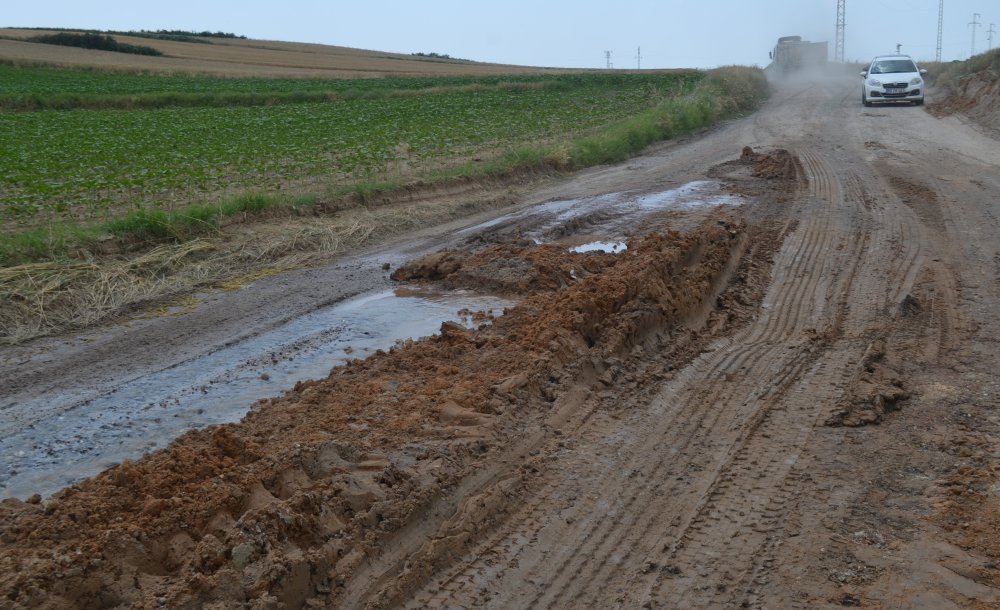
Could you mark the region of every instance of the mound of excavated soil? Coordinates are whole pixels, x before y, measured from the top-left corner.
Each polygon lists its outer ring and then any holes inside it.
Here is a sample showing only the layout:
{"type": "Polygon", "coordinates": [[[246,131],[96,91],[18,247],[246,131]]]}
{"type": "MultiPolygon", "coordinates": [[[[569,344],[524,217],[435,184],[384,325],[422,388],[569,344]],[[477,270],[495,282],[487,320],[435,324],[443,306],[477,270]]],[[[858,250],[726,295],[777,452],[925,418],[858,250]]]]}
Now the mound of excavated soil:
{"type": "Polygon", "coordinates": [[[743,148],[739,162],[752,166],[754,177],[770,180],[778,179],[787,180],[796,180],[802,173],[798,166],[798,160],[785,149],[778,149],[769,153],[756,153],[751,147],[747,146],[743,148]]]}
{"type": "MultiPolygon", "coordinates": [[[[761,286],[750,287],[754,256],[767,256],[768,248],[756,248],[757,230],[714,220],[688,234],[654,234],[633,242],[625,254],[575,254],[553,247],[509,243],[471,253],[447,252],[407,265],[399,278],[441,278],[457,284],[534,293],[489,326],[471,330],[446,322],[438,337],[400,344],[385,352],[333,369],[328,378],[300,383],[283,397],[257,402],[242,422],[191,432],[138,461],[124,463],[42,500],[0,502],[0,607],[95,608],[123,605],[142,608],[227,607],[252,600],[251,607],[335,605],[346,581],[377,553],[385,536],[424,519],[421,509],[453,488],[461,478],[497,457],[507,441],[536,427],[556,396],[571,387],[590,387],[609,364],[654,331],[659,338],[692,332],[687,326],[720,305],[759,299],[761,286]],[[729,282],[745,292],[719,294],[729,282]]],[[[460,532],[434,547],[436,553],[455,552],[469,535],[460,532]]],[[[517,480],[506,493],[514,498],[517,480]]]]}
{"type": "Polygon", "coordinates": [[[530,294],[562,288],[589,276],[603,272],[619,260],[616,256],[601,252],[567,253],[565,246],[557,244],[535,246],[525,243],[505,243],[492,245],[474,252],[462,251],[442,251],[416,259],[399,267],[390,277],[395,281],[441,281],[448,288],[466,288],[495,293],[530,294]]]}
{"type": "Polygon", "coordinates": [[[960,114],[985,127],[1000,134],[1000,76],[990,71],[983,71],[964,77],[960,79],[954,92],[943,100],[928,106],[928,110],[936,116],[940,117],[955,114],[960,114]]]}

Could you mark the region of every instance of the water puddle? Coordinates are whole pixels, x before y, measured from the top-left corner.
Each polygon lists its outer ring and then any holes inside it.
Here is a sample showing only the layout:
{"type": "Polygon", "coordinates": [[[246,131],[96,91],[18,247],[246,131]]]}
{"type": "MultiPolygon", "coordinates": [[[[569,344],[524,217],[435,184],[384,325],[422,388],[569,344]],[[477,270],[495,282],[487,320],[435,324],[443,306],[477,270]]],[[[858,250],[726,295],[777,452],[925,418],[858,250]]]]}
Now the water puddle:
{"type": "Polygon", "coordinates": [[[649,210],[660,210],[664,209],[687,210],[710,207],[727,206],[737,206],[743,204],[743,198],[729,193],[722,192],[719,183],[707,181],[696,181],[668,191],[645,194],[635,199],[635,205],[642,209],[649,210]]]}
{"type": "Polygon", "coordinates": [[[547,241],[545,236],[568,223],[591,216],[600,216],[601,229],[622,230],[635,226],[636,221],[652,213],[671,210],[684,211],[711,207],[743,205],[744,201],[741,197],[723,191],[720,183],[713,181],[694,181],[673,189],[653,193],[614,192],[586,198],[552,201],[520,210],[462,230],[459,234],[470,234],[506,224],[530,224],[532,228],[523,232],[524,237],[541,242],[547,241]]]}
{"type": "Polygon", "coordinates": [[[570,252],[578,253],[597,252],[602,252],[616,254],[623,252],[627,250],[627,244],[623,242],[596,241],[583,244],[570,248],[570,252]]]}
{"type": "MultiPolygon", "coordinates": [[[[157,372],[139,377],[101,396],[60,395],[38,400],[50,408],[55,401],[62,416],[40,419],[0,441],[0,497],[26,497],[34,493],[48,494],[125,459],[136,459],[148,451],[164,446],[183,432],[213,424],[239,421],[255,400],[279,395],[303,379],[326,377],[330,369],[352,358],[363,358],[376,350],[389,348],[398,341],[435,334],[443,321],[454,321],[471,327],[488,322],[514,303],[510,300],[467,293],[434,294],[401,289],[362,296],[298,318],[275,330],[157,372]]],[[[30,413],[32,404],[19,407],[30,413]]]]}

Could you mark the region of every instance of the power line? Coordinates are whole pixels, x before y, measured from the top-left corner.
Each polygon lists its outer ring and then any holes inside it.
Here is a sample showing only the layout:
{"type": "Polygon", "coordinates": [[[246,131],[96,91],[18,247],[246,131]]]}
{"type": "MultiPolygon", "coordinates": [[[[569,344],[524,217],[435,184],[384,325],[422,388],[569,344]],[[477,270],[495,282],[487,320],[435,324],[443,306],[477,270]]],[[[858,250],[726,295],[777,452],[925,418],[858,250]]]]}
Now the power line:
{"type": "Polygon", "coordinates": [[[641,69],[641,58],[642,60],[641,51],[641,47],[637,47],[636,62],[637,60],[637,69],[641,69]]]}
{"type": "Polygon", "coordinates": [[[974,13],[973,21],[968,24],[972,29],[971,44],[971,52],[970,57],[975,56],[976,52],[976,46],[975,42],[976,34],[976,27],[981,27],[981,23],[977,21],[982,15],[978,13],[974,13]]]}
{"type": "Polygon", "coordinates": [[[943,25],[944,11],[944,0],[939,0],[939,12],[937,36],[936,62],[940,63],[942,59],[943,25]]]}
{"type": "Polygon", "coordinates": [[[846,0],[838,0],[837,13],[836,35],[835,52],[835,61],[842,63],[844,62],[844,46],[846,23],[846,0]]]}
{"type": "Polygon", "coordinates": [[[609,69],[613,68],[612,59],[612,51],[608,50],[604,52],[606,60],[606,68],[609,69]]]}
{"type": "Polygon", "coordinates": [[[993,38],[996,33],[996,24],[991,23],[989,29],[987,33],[987,37],[989,44],[989,49],[992,50],[993,46],[993,38]]]}

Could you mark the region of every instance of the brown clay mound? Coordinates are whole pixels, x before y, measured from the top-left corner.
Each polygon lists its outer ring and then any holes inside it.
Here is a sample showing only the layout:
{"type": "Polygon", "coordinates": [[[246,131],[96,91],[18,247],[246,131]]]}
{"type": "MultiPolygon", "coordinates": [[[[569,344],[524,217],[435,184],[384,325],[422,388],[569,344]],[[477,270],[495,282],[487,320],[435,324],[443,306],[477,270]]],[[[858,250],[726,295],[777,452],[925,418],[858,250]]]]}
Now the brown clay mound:
{"type": "MultiPolygon", "coordinates": [[[[413,267],[448,276],[481,273],[493,257],[511,255],[537,271],[527,285],[538,291],[489,326],[471,331],[454,324],[443,324],[440,336],[408,343],[335,369],[325,379],[298,383],[286,396],[258,402],[242,422],[186,433],[166,448],[65,489],[43,503],[6,500],[0,506],[0,606],[64,608],[230,606],[252,600],[267,607],[336,604],[344,584],[388,535],[421,518],[421,509],[536,423],[565,382],[590,384],[610,357],[626,353],[650,331],[667,336],[723,301],[715,297],[743,253],[755,250],[747,227],[712,223],[689,234],[655,234],[636,241],[624,254],[584,257],[546,247],[500,246],[465,257],[454,252],[413,267]],[[562,275],[566,268],[580,269],[584,259],[593,262],[586,277],[562,275]]],[[[496,285],[518,285],[513,281],[491,280],[496,285]]]]}
{"type": "Polygon", "coordinates": [[[562,288],[591,275],[603,272],[621,260],[616,255],[602,252],[574,253],[568,252],[565,246],[553,244],[537,245],[526,243],[507,243],[489,246],[474,252],[452,250],[433,253],[400,266],[390,277],[397,281],[441,281],[448,288],[466,288],[495,293],[528,294],[562,288]]]}
{"type": "Polygon", "coordinates": [[[785,180],[797,180],[802,174],[798,167],[798,160],[788,151],[784,149],[778,149],[769,153],[758,153],[748,146],[743,148],[740,159],[742,163],[752,165],[754,177],[770,180],[780,179],[785,180]]]}
{"type": "MultiPolygon", "coordinates": [[[[898,370],[898,366],[887,361],[887,349],[885,341],[880,339],[869,345],[863,357],[852,384],[851,392],[843,397],[836,413],[826,421],[826,425],[855,427],[881,423],[887,414],[900,408],[901,403],[909,399],[910,395],[898,370]]],[[[906,308],[918,306],[911,300],[904,303],[906,308]]]]}

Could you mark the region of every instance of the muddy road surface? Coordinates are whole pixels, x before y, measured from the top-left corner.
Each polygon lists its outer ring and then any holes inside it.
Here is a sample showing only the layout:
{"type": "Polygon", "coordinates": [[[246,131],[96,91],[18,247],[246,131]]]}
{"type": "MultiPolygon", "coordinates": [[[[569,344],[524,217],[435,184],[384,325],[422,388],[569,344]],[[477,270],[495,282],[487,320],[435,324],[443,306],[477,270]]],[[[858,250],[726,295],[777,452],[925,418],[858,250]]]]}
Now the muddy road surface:
{"type": "Polygon", "coordinates": [[[324,268],[268,277],[239,292],[204,295],[195,310],[7,349],[0,364],[4,502],[0,503],[0,607],[453,608],[994,608],[1000,606],[1000,383],[995,373],[1000,343],[1000,141],[955,118],[937,119],[916,106],[862,108],[853,81],[781,87],[760,112],[693,139],[661,146],[620,166],[600,168],[545,184],[510,211],[437,228],[324,268]],[[434,301],[433,338],[409,324],[386,330],[393,313],[350,318],[327,309],[380,296],[434,301]]]}

